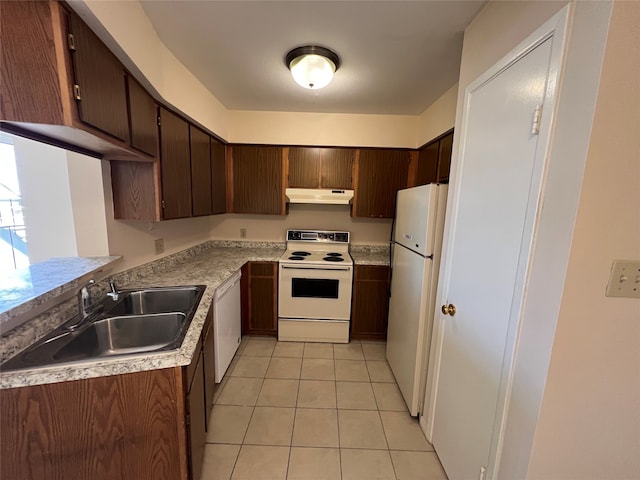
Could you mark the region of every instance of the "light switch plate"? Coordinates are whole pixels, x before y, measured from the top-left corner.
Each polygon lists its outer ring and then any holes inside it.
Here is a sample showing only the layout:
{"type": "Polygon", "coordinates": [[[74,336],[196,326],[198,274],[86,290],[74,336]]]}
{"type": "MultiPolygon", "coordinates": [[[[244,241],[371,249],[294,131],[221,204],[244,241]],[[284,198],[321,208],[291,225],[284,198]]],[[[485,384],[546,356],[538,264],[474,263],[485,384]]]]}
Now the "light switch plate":
{"type": "Polygon", "coordinates": [[[610,297],[640,298],[640,261],[624,260],[614,260],[612,266],[609,281],[605,295],[610,297]]]}

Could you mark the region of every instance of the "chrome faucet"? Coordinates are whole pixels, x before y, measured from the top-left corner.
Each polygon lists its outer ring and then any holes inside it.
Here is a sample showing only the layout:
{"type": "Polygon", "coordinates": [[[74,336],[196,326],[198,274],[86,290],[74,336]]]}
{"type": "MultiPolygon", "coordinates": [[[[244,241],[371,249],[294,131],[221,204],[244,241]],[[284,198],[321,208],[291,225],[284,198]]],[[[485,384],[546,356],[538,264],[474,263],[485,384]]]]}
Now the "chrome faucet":
{"type": "Polygon", "coordinates": [[[107,293],[107,296],[111,297],[113,301],[117,301],[120,293],[118,290],[116,282],[111,278],[109,280],[110,292],[107,293]]]}
{"type": "Polygon", "coordinates": [[[79,327],[87,318],[91,313],[90,308],[92,303],[89,288],[95,284],[95,281],[92,279],[82,286],[78,292],[77,296],[78,306],[78,310],[77,321],[72,324],[67,326],[68,330],[73,330],[79,327]]]}

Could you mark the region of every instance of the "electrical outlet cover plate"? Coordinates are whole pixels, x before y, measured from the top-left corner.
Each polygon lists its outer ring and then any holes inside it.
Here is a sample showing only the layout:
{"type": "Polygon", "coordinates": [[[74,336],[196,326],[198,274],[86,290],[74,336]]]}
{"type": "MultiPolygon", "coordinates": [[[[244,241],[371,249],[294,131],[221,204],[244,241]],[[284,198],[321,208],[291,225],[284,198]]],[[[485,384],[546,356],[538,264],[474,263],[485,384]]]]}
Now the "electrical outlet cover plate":
{"type": "Polygon", "coordinates": [[[156,254],[160,254],[164,252],[164,239],[162,238],[160,238],[155,240],[155,252],[156,254]]]}
{"type": "Polygon", "coordinates": [[[640,261],[624,260],[614,260],[612,266],[608,286],[607,284],[606,296],[611,297],[640,298],[640,261]]]}

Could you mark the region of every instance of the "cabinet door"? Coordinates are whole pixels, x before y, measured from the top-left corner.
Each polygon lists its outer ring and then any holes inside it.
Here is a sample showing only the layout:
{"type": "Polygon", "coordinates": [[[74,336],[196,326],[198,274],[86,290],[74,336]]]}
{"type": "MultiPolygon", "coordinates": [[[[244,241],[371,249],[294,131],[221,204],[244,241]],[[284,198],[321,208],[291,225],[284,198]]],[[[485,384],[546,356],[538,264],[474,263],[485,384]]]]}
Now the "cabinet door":
{"type": "Polygon", "coordinates": [[[321,148],[321,176],[320,185],[322,188],[345,189],[352,189],[353,182],[352,177],[354,150],[350,149],[334,148],[321,148]]]}
{"type": "Polygon", "coordinates": [[[189,126],[186,121],[164,108],[160,108],[161,165],[163,213],[163,219],[190,217],[192,213],[191,180],[189,133],[189,126]]]}
{"type": "Polygon", "coordinates": [[[320,154],[321,148],[301,147],[291,147],[288,154],[289,166],[289,171],[288,186],[294,188],[319,188],[320,184],[320,167],[321,163],[320,154]]]}
{"type": "Polygon", "coordinates": [[[249,262],[243,270],[241,282],[242,294],[243,334],[277,335],[277,262],[249,262]]]}
{"type": "Polygon", "coordinates": [[[69,28],[73,38],[72,58],[75,83],[79,88],[76,97],[81,120],[123,141],[129,141],[129,135],[125,76],[123,67],[117,59],[80,18],[72,13],[69,17],[69,28]]]}
{"type": "Polygon", "coordinates": [[[202,355],[198,355],[197,362],[192,382],[186,399],[186,403],[188,410],[187,414],[189,437],[189,453],[190,475],[191,480],[199,480],[201,476],[206,439],[205,419],[204,386],[204,377],[202,355]]]}
{"type": "Polygon", "coordinates": [[[282,148],[267,146],[232,146],[233,198],[233,213],[272,214],[284,214],[285,198],[284,199],[282,148]]]}
{"type": "Polygon", "coordinates": [[[203,331],[203,337],[202,353],[204,376],[205,419],[205,425],[207,431],[208,429],[211,410],[213,406],[213,398],[215,391],[215,364],[214,347],[213,320],[213,306],[208,312],[203,331]]]}
{"type": "Polygon", "coordinates": [[[368,266],[356,265],[354,271],[354,285],[352,305],[351,338],[356,339],[366,339],[385,340],[387,335],[387,325],[389,301],[389,266],[368,266]]]}
{"type": "Polygon", "coordinates": [[[158,146],[157,107],[153,98],[132,76],[127,76],[131,140],[131,146],[141,151],[153,156],[157,156],[158,146]]]}
{"type": "Polygon", "coordinates": [[[375,150],[361,149],[359,156],[357,171],[357,185],[355,191],[355,199],[352,214],[359,217],[393,218],[395,210],[396,193],[399,189],[406,188],[410,155],[409,151],[384,149],[375,150]]]}
{"type": "Polygon", "coordinates": [[[219,214],[226,213],[227,209],[226,202],[226,148],[224,144],[214,138],[211,138],[211,160],[212,182],[212,214],[219,214]]]}
{"type": "Polygon", "coordinates": [[[420,150],[419,154],[416,178],[416,186],[429,184],[437,182],[438,157],[439,149],[439,141],[431,143],[420,150]]]}
{"type": "Polygon", "coordinates": [[[189,126],[190,136],[191,170],[192,210],[193,216],[211,215],[212,211],[212,183],[210,141],[210,137],[207,133],[192,125],[189,126]]]}
{"type": "Polygon", "coordinates": [[[449,174],[451,161],[453,138],[453,132],[439,140],[439,154],[437,178],[437,183],[449,183],[449,174]]]}

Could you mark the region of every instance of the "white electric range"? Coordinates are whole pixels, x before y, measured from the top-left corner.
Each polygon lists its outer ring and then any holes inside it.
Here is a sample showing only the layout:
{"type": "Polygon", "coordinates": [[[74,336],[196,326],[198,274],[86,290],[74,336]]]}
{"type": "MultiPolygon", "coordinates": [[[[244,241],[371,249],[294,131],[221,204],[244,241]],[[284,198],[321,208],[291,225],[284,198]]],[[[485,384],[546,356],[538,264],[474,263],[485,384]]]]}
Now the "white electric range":
{"type": "Polygon", "coordinates": [[[353,269],[353,262],[349,252],[349,232],[305,230],[287,230],[287,250],[279,261],[278,324],[278,340],[283,341],[294,341],[348,343],[350,322],[353,269]]]}

